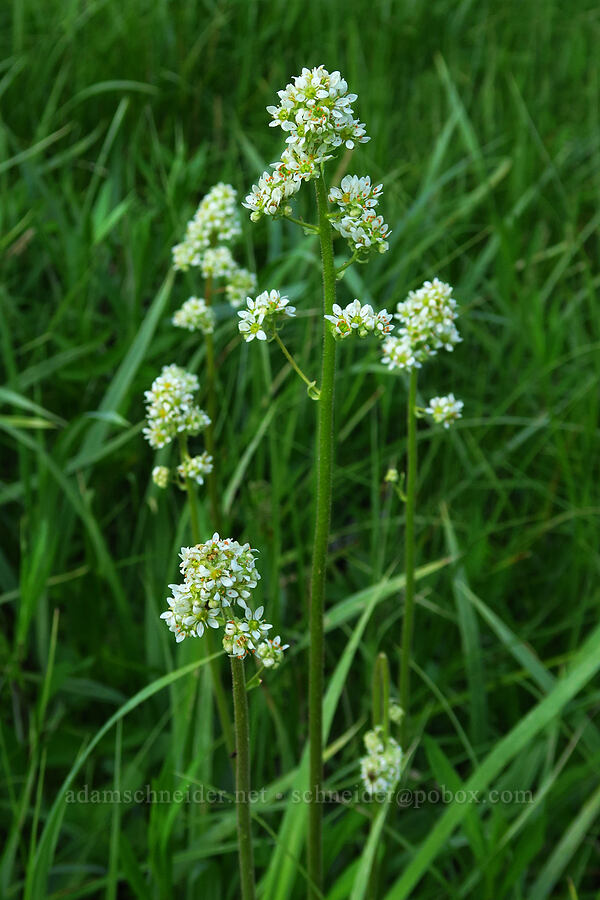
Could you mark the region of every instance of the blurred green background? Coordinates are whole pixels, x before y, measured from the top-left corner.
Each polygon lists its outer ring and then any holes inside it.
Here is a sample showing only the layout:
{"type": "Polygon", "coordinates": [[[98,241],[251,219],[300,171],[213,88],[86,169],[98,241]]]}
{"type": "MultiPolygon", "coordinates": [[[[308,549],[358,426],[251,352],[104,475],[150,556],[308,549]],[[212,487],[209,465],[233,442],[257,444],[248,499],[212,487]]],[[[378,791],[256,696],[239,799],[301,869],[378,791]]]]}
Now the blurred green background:
{"type": "MultiPolygon", "coordinates": [[[[59,788],[70,771],[75,789],[150,786],[166,790],[204,783],[231,790],[229,763],[210,713],[210,685],[202,669],[153,694],[99,740],[76,774],[71,767],[103,725],[137,691],[198,656],[198,644],[174,645],[159,618],[181,545],[189,542],[182,495],[159,493],[149,480],[154,457],[141,435],[144,392],[164,364],[176,362],[203,374],[202,342],[170,327],[171,312],[200,287],[191,275],[168,280],[171,251],[205,191],[222,179],[243,194],[282,148],[281,132],[269,128],[265,107],[303,65],[340,69],[359,98],[355,107],[373,140],[342,160],[343,169],[384,181],[381,209],[393,232],[389,253],[347,273],[338,294],[389,308],[434,274],[456,287],[464,344],[426,369],[419,382],[423,398],[452,391],[465,401],[464,419],[448,434],[420,426],[419,564],[441,562],[420,582],[415,637],[415,708],[420,741],[406,779],[412,789],[465,779],[559,678],[598,619],[598,425],[600,354],[598,243],[600,168],[600,10],[588,0],[344,2],[191,2],[13,0],[0,8],[0,321],[4,386],[0,390],[0,592],[2,829],[7,836],[0,865],[0,896],[237,897],[235,823],[231,805],[165,804],[62,804],[59,788]]],[[[216,433],[229,532],[259,548],[264,602],[292,648],[286,666],[251,696],[253,783],[270,790],[255,827],[257,867],[268,874],[263,897],[301,897],[303,872],[275,842],[306,734],[306,592],[312,527],[314,404],[285,370],[276,347],[241,346],[233,315],[223,306],[216,335],[221,393],[216,433]]],[[[328,680],[341,659],[350,666],[335,695],[327,787],[354,787],[369,708],[374,655],[385,649],[396,669],[401,610],[403,506],[382,483],[389,464],[403,468],[405,383],[383,372],[374,347],[340,346],[337,391],[338,452],[329,579],[328,680]],[[374,611],[360,636],[357,616],[374,600],[374,611]]],[[[591,683],[505,767],[496,785],[533,792],[536,803],[476,807],[429,867],[415,896],[526,900],[597,897],[600,736],[592,722],[599,690],[591,683]]],[[[243,212],[244,234],[236,258],[257,271],[260,289],[279,287],[303,313],[288,329],[289,342],[308,371],[318,374],[320,284],[318,246],[287,222],[251,224],[243,212]]],[[[372,811],[366,804],[330,804],[326,832],[327,898],[348,898],[372,811]]],[[[375,896],[384,896],[444,810],[438,803],[389,815],[375,896]]],[[[315,207],[306,188],[297,209],[312,219],[315,207]]],[[[213,531],[203,506],[203,529],[213,531]]]]}

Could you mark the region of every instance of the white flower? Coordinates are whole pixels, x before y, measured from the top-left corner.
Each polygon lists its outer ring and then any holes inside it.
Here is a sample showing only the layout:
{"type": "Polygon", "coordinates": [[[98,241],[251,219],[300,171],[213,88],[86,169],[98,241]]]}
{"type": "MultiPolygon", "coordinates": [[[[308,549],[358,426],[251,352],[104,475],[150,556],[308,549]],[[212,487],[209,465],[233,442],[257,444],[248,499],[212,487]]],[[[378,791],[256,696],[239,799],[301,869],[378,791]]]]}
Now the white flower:
{"type": "Polygon", "coordinates": [[[152,480],[159,488],[164,489],[168,486],[170,471],[168,467],[162,466],[155,466],[152,471],[152,480]]]}
{"type": "Polygon", "coordinates": [[[147,424],[142,432],[152,447],[159,448],[169,443],[180,433],[197,434],[211,422],[207,414],[193,403],[193,393],[198,390],[199,384],[196,376],[175,365],[163,366],[161,375],[156,378],[150,390],[145,392],[147,408],[147,424]]]}
{"type": "Polygon", "coordinates": [[[388,793],[394,789],[400,777],[403,753],[399,745],[391,736],[384,743],[382,730],[379,726],[363,736],[367,753],[360,761],[361,775],[365,790],[370,794],[388,793]]]}
{"type": "Polygon", "coordinates": [[[404,369],[408,371],[421,366],[415,355],[414,349],[407,335],[402,334],[400,337],[393,335],[388,336],[383,343],[382,348],[382,361],[390,370],[397,369],[404,369]]]}
{"type": "Polygon", "coordinates": [[[256,275],[245,268],[238,267],[231,274],[225,289],[225,293],[228,301],[234,307],[239,307],[246,297],[253,292],[256,286],[256,275]]]}
{"type": "Polygon", "coordinates": [[[182,548],[180,569],[186,582],[194,586],[201,598],[213,608],[229,607],[234,602],[250,599],[251,592],[256,586],[260,577],[255,565],[254,552],[248,544],[241,545],[230,538],[221,539],[216,532],[211,539],[202,544],[189,548],[182,548]]]}
{"type": "Polygon", "coordinates": [[[382,191],[382,185],[372,186],[369,176],[348,175],[343,178],[339,188],[331,188],[329,196],[330,201],[337,203],[338,211],[330,214],[331,225],[348,241],[352,250],[361,253],[374,250],[384,253],[389,247],[387,239],[391,232],[381,216],[376,215],[374,211],[382,191]]]}
{"type": "Polygon", "coordinates": [[[330,74],[323,66],[311,69],[303,68],[301,75],[295,77],[285,89],[278,92],[280,102],[278,106],[268,106],[267,110],[273,118],[271,126],[280,126],[288,135],[286,139],[287,143],[305,152],[310,152],[322,147],[336,148],[344,145],[352,150],[356,142],[363,143],[369,140],[365,133],[365,126],[354,117],[352,105],[358,96],[348,93],[348,85],[337,70],[330,74]]]}
{"type": "Polygon", "coordinates": [[[167,599],[169,609],[161,614],[161,618],[165,620],[170,630],[175,633],[177,642],[181,642],[187,636],[202,636],[206,627],[219,628],[218,613],[199,597],[199,593],[193,585],[186,583],[182,585],[173,584],[169,586],[173,595],[167,599]]]}
{"type": "Polygon", "coordinates": [[[266,668],[277,668],[281,663],[283,659],[283,654],[285,650],[289,648],[289,644],[281,645],[281,638],[277,636],[273,639],[264,641],[256,648],[256,655],[266,668]]]}
{"type": "Polygon", "coordinates": [[[205,252],[201,262],[201,268],[204,278],[229,278],[236,271],[237,266],[228,247],[222,246],[208,248],[205,252]]]}
{"type": "Polygon", "coordinates": [[[263,621],[264,609],[263,605],[253,611],[242,599],[237,602],[244,608],[245,614],[245,620],[240,623],[240,629],[248,633],[253,642],[255,642],[266,636],[268,632],[273,626],[263,621]]]}
{"type": "Polygon", "coordinates": [[[424,412],[433,418],[434,422],[439,424],[443,424],[446,429],[455,421],[462,416],[463,402],[455,399],[454,394],[452,393],[448,395],[440,397],[432,397],[424,412]]]}
{"type": "Polygon", "coordinates": [[[252,341],[255,337],[260,340],[267,340],[267,330],[271,332],[277,330],[278,323],[288,317],[293,317],[295,313],[295,307],[289,305],[289,299],[281,295],[279,291],[273,290],[261,292],[254,300],[248,296],[246,303],[246,309],[237,313],[241,321],[238,324],[239,331],[247,342],[252,341]]]}
{"type": "Polygon", "coordinates": [[[173,264],[175,269],[185,271],[191,266],[200,266],[205,252],[211,245],[229,242],[238,236],[241,232],[237,209],[236,192],[230,184],[217,183],[202,200],[193,218],[188,222],[184,241],[173,248],[173,264]]]}
{"type": "Polygon", "coordinates": [[[200,455],[192,457],[187,456],[177,468],[178,475],[184,480],[189,479],[201,486],[204,482],[204,476],[213,471],[213,457],[205,451],[200,455]]]}
{"type": "Polygon", "coordinates": [[[204,334],[210,334],[214,332],[215,320],[215,315],[213,310],[207,304],[204,298],[190,297],[175,313],[173,317],[173,324],[177,327],[184,328],[190,331],[200,330],[204,334]]]}
{"type": "Polygon", "coordinates": [[[361,305],[360,300],[356,299],[342,309],[338,304],[334,304],[332,308],[333,314],[323,316],[331,323],[333,335],[339,339],[343,339],[353,334],[363,337],[369,334],[374,334],[379,337],[385,337],[392,329],[391,322],[392,318],[385,309],[376,314],[370,305],[361,305]]]}
{"type": "Polygon", "coordinates": [[[320,165],[331,158],[322,148],[310,153],[294,146],[289,146],[284,149],[280,160],[270,165],[274,172],[265,171],[261,176],[257,184],[253,185],[251,193],[246,197],[242,205],[251,210],[251,221],[258,221],[262,215],[290,215],[291,207],[287,202],[288,198],[298,192],[302,183],[317,178],[320,172],[320,165]]]}
{"type": "Polygon", "coordinates": [[[384,480],[387,483],[397,483],[399,480],[399,474],[397,468],[390,467],[387,471],[384,480]]]}
{"type": "Polygon", "coordinates": [[[249,652],[254,652],[254,644],[248,630],[241,627],[244,623],[238,619],[230,619],[225,626],[225,633],[223,639],[223,648],[228,655],[233,658],[244,659],[249,652]]]}
{"type": "Polygon", "coordinates": [[[421,363],[441,349],[452,351],[455,345],[461,341],[455,323],[458,314],[456,301],[452,296],[452,287],[434,278],[432,282],[426,281],[420,289],[410,292],[405,301],[398,303],[396,317],[402,324],[399,333],[409,339],[416,359],[421,363]]]}
{"type": "Polygon", "coordinates": [[[276,170],[272,172],[266,171],[260,177],[257,184],[252,185],[251,193],[247,195],[242,205],[252,211],[250,217],[252,221],[258,221],[262,215],[290,215],[291,207],[286,203],[287,199],[300,189],[301,181],[276,170]]]}

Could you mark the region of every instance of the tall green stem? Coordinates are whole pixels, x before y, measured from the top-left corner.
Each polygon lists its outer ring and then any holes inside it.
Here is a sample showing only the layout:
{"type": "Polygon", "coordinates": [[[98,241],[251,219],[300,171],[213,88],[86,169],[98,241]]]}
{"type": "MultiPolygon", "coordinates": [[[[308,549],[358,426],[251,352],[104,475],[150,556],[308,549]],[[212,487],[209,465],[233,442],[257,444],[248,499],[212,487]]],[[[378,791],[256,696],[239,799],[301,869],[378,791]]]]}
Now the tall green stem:
{"type": "Polygon", "coordinates": [[[414,614],[415,531],[415,518],[417,475],[417,429],[416,408],[417,372],[413,369],[410,375],[409,391],[407,411],[407,466],[406,489],[405,548],[405,596],[402,635],[402,649],[399,686],[401,705],[404,712],[401,728],[401,744],[404,750],[407,744],[409,717],[410,687],[410,661],[414,614]]]}
{"type": "MultiPolygon", "coordinates": [[[[213,457],[213,468],[207,477],[207,481],[212,522],[215,529],[220,532],[222,527],[217,480],[218,476],[215,452],[214,431],[216,416],[216,375],[214,342],[212,333],[205,335],[206,359],[206,377],[207,411],[210,421],[205,433],[205,441],[207,452],[213,457]]],[[[212,278],[207,278],[205,284],[205,299],[208,306],[212,305],[212,295],[213,291],[212,278]]]]}
{"type": "MultiPolygon", "coordinates": [[[[219,659],[214,656],[215,650],[211,629],[207,628],[203,637],[203,642],[209,662],[217,710],[227,750],[230,755],[233,753],[234,747],[233,731],[230,719],[229,707],[220,676],[219,659]]],[[[188,503],[190,514],[190,525],[194,544],[200,543],[201,537],[199,525],[197,500],[195,487],[192,480],[188,478],[186,484],[188,503]]],[[[183,434],[180,437],[180,453],[182,462],[188,454],[187,443],[187,436],[183,434]]]]}
{"type": "MultiPolygon", "coordinates": [[[[316,522],[314,537],[310,605],[309,696],[310,793],[308,847],[309,900],[316,900],[323,883],[322,830],[323,728],[322,709],[324,670],[324,633],[323,622],[326,566],[330,524],[332,488],[334,389],[336,342],[323,319],[323,340],[322,373],[318,413],[316,522]]],[[[319,232],[323,272],[323,314],[331,314],[335,296],[335,272],[333,250],[332,228],[327,216],[328,206],[326,186],[322,175],[315,181],[319,218],[319,232]]]]}
{"type": "Polygon", "coordinates": [[[243,660],[231,658],[231,666],[233,689],[235,729],[236,769],[236,803],[238,838],[238,847],[241,882],[241,900],[255,900],[253,845],[252,844],[250,804],[250,748],[248,707],[244,665],[243,660]]]}

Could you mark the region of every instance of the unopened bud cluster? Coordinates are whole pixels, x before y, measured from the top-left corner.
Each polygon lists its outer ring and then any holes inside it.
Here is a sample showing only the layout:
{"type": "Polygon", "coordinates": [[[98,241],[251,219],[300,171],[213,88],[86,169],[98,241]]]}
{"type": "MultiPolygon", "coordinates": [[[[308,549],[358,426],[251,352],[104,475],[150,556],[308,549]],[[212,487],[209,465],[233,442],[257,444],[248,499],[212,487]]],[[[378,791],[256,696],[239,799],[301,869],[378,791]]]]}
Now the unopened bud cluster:
{"type": "Polygon", "coordinates": [[[281,646],[280,639],[269,641],[267,635],[272,626],[264,620],[264,608],[260,606],[253,609],[247,604],[260,579],[255,562],[255,552],[247,543],[242,545],[230,538],[222,539],[216,532],[210,540],[192,547],[182,548],[180,570],[184,579],[183,584],[169,585],[172,595],[167,600],[169,608],[161,615],[179,643],[187,637],[201,637],[207,628],[224,628],[223,648],[231,656],[242,660],[250,653],[256,653],[267,667],[276,667],[280,662],[287,645],[281,646]],[[241,607],[242,613],[237,615],[236,606],[241,607]]]}
{"type": "Polygon", "coordinates": [[[365,790],[371,794],[388,793],[394,789],[400,778],[403,754],[401,748],[394,738],[388,736],[385,741],[381,725],[366,733],[364,739],[366,755],[361,758],[360,763],[361,776],[365,790]]]}

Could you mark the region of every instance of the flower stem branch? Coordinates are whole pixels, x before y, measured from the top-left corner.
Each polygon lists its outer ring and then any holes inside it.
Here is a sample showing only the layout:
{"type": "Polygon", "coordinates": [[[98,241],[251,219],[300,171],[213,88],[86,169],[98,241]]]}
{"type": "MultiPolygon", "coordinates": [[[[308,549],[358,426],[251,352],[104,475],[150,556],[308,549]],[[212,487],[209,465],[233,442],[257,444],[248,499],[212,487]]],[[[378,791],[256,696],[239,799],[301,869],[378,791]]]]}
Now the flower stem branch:
{"type": "MultiPolygon", "coordinates": [[[[316,900],[322,888],[323,874],[322,849],[322,805],[319,801],[323,777],[323,729],[324,627],[323,622],[326,566],[330,524],[334,448],[333,442],[334,390],[336,343],[324,319],[321,390],[318,408],[316,520],[314,538],[311,582],[310,615],[309,680],[309,785],[310,793],[308,847],[309,900],[316,900]]],[[[316,192],[319,215],[319,231],[323,272],[323,314],[331,314],[335,298],[336,282],[333,250],[332,229],[328,216],[327,190],[322,173],[316,181],[316,192]]]]}
{"type": "Polygon", "coordinates": [[[417,475],[417,425],[416,409],[417,373],[414,368],[410,374],[408,403],[407,408],[407,468],[406,491],[405,548],[405,592],[399,690],[401,706],[404,713],[401,728],[401,745],[404,749],[407,744],[410,692],[410,660],[414,614],[415,530],[415,518],[417,475]]]}
{"type": "Polygon", "coordinates": [[[248,706],[244,666],[243,660],[231,658],[231,666],[233,689],[235,731],[236,808],[238,833],[238,847],[241,883],[241,900],[255,900],[254,865],[251,829],[250,796],[250,748],[248,706]]]}
{"type": "Polygon", "coordinates": [[[300,226],[305,229],[313,232],[319,234],[319,227],[311,223],[305,222],[290,215],[285,215],[284,218],[291,222],[300,226]]]}
{"type": "Polygon", "coordinates": [[[355,251],[350,258],[342,265],[335,270],[335,274],[336,280],[339,280],[344,271],[354,263],[358,259],[358,255],[355,251]]]}
{"type": "Polygon", "coordinates": [[[290,353],[277,332],[275,332],[275,339],[289,363],[302,380],[307,386],[308,390],[314,392],[313,399],[319,399],[320,393],[315,386],[315,381],[310,381],[298,365],[291,353],[290,353]]]}

